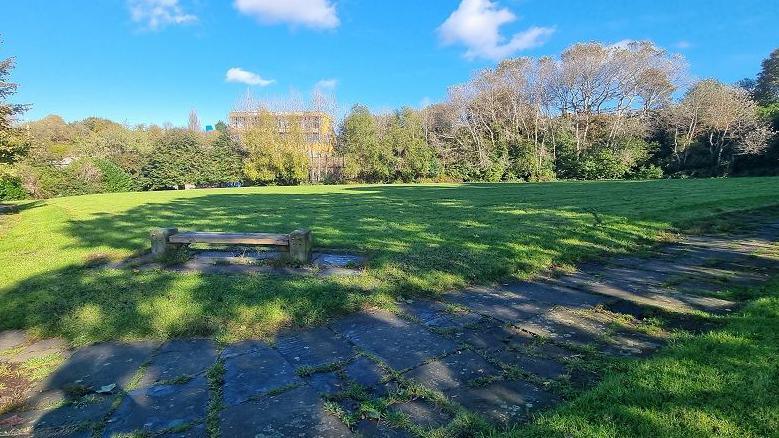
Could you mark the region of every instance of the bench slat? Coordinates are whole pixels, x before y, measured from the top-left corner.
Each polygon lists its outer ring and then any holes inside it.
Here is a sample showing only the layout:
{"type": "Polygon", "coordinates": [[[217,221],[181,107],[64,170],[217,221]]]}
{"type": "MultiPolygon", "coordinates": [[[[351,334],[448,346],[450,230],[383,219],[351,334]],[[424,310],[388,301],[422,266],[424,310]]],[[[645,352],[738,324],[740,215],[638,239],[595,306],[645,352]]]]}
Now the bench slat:
{"type": "Polygon", "coordinates": [[[235,244],[258,245],[264,245],[289,246],[289,236],[285,234],[259,233],[219,233],[197,232],[182,232],[171,235],[168,239],[169,242],[183,244],[199,243],[216,244],[235,244]]]}

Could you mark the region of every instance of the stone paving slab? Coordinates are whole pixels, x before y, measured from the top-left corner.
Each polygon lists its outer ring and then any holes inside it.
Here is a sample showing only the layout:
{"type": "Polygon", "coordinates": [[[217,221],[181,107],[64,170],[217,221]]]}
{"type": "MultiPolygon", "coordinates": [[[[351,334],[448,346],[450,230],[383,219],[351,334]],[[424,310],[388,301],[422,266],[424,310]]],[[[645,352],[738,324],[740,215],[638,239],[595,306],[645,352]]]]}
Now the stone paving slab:
{"type": "Polygon", "coordinates": [[[654,259],[650,260],[634,257],[612,259],[610,264],[639,270],[659,272],[669,275],[665,282],[673,282],[674,279],[688,277],[704,279],[708,278],[726,276],[743,277],[750,280],[763,281],[767,278],[769,263],[750,263],[751,260],[759,260],[751,257],[724,261],[713,259],[692,260],[688,259],[681,260],[669,259],[654,259]]]}
{"type": "Polygon", "coordinates": [[[483,315],[506,322],[512,322],[524,320],[547,311],[554,306],[550,304],[535,302],[525,297],[508,292],[500,291],[490,288],[469,288],[463,291],[449,294],[443,297],[444,301],[466,307],[483,315]]]}
{"type": "Polygon", "coordinates": [[[449,329],[459,329],[470,325],[479,324],[488,319],[482,315],[460,309],[447,308],[443,303],[427,301],[411,301],[402,303],[399,306],[400,310],[410,317],[414,318],[427,327],[444,330],[449,329]]]}
{"type": "Polygon", "coordinates": [[[563,276],[554,280],[565,286],[580,289],[592,294],[599,294],[620,300],[629,301],[641,305],[660,308],[668,311],[686,313],[698,310],[717,312],[729,311],[735,304],[725,300],[707,297],[698,297],[669,291],[636,282],[625,281],[617,279],[598,279],[586,274],[579,272],[563,276]]]}
{"type": "Polygon", "coordinates": [[[303,384],[302,380],[295,372],[295,368],[280,354],[268,345],[261,342],[243,342],[227,348],[224,353],[225,361],[224,365],[225,371],[224,400],[227,405],[234,406],[243,403],[252,398],[261,396],[272,390],[292,385],[303,384]]]}
{"type": "Polygon", "coordinates": [[[181,339],[171,341],[163,345],[153,356],[140,383],[140,386],[149,386],[154,383],[201,375],[216,362],[218,356],[214,342],[206,339],[181,339]]]}
{"type": "Polygon", "coordinates": [[[335,372],[328,372],[324,373],[316,373],[310,376],[304,377],[305,383],[314,389],[319,395],[327,395],[337,393],[346,389],[347,383],[335,372]]]}
{"type": "Polygon", "coordinates": [[[661,347],[666,341],[660,338],[642,333],[621,331],[610,335],[609,339],[611,346],[603,351],[609,353],[627,356],[641,356],[654,351],[661,347]]]}
{"type": "Polygon", "coordinates": [[[448,395],[472,384],[480,379],[495,377],[501,375],[501,370],[488,362],[478,354],[467,350],[457,352],[443,358],[427,363],[404,374],[405,377],[412,379],[419,383],[448,395]]]}
{"type": "Polygon", "coordinates": [[[344,361],[352,357],[355,353],[353,347],[345,340],[338,337],[327,327],[317,327],[312,329],[299,330],[292,333],[285,334],[277,338],[276,347],[280,354],[296,367],[315,367],[336,362],[344,361]]]}
{"type": "Polygon", "coordinates": [[[387,377],[382,369],[374,362],[363,357],[360,357],[345,367],[343,371],[348,379],[360,385],[367,387],[372,387],[378,385],[387,377]]]}
{"type": "Polygon", "coordinates": [[[554,395],[528,382],[517,380],[509,380],[496,382],[486,386],[474,388],[466,388],[458,393],[456,399],[466,408],[481,415],[489,420],[505,424],[513,423],[527,419],[532,412],[549,406],[558,401],[554,395]]]}
{"type": "Polygon", "coordinates": [[[379,357],[383,361],[395,370],[402,370],[413,367],[430,359],[456,350],[457,346],[453,341],[429,331],[419,325],[410,322],[388,312],[377,311],[373,312],[362,312],[345,317],[331,324],[333,330],[348,339],[360,348],[379,357]]]}
{"type": "MultiPolygon", "coordinates": [[[[576,344],[590,344],[599,341],[601,337],[605,335],[608,330],[608,324],[586,316],[566,308],[556,308],[551,311],[533,319],[530,323],[542,327],[546,337],[554,339],[561,342],[570,342],[576,344]]],[[[530,330],[539,330],[531,327],[530,330]]]]}
{"type": "Polygon", "coordinates": [[[246,437],[251,438],[262,437],[266,438],[309,437],[335,438],[352,436],[352,432],[337,419],[325,411],[322,400],[313,390],[306,386],[302,386],[277,395],[265,397],[225,409],[221,415],[221,431],[223,436],[239,438],[246,437]]]}
{"type": "Polygon", "coordinates": [[[67,343],[63,339],[57,338],[52,338],[48,339],[44,339],[23,347],[22,351],[8,357],[7,361],[11,363],[22,363],[30,359],[42,357],[57,354],[66,357],[69,355],[67,343]]]}
{"type": "Polygon", "coordinates": [[[561,306],[574,307],[590,307],[603,304],[608,300],[605,297],[571,289],[558,284],[540,282],[523,281],[503,284],[500,288],[531,301],[561,306]]]}
{"type": "Polygon", "coordinates": [[[168,430],[188,425],[194,422],[205,420],[209,395],[207,378],[200,376],[185,384],[177,385],[157,385],[132,391],[124,399],[108,421],[105,431],[104,436],[108,437],[122,433],[158,433],[168,430]]]}
{"type": "Polygon", "coordinates": [[[441,408],[433,403],[425,400],[417,399],[399,404],[393,407],[394,411],[401,413],[407,416],[411,422],[418,426],[425,428],[433,428],[443,426],[447,424],[452,419],[452,415],[446,412],[441,408]]]}
{"type": "Polygon", "coordinates": [[[138,368],[151,357],[152,352],[158,347],[158,343],[150,342],[128,344],[120,343],[106,343],[89,346],[75,352],[66,363],[55,372],[48,380],[45,385],[47,389],[65,389],[76,386],[94,389],[113,384],[120,388],[124,388],[133,379],[138,368]]]}
{"type": "Polygon", "coordinates": [[[596,274],[590,274],[597,279],[614,283],[640,285],[644,286],[649,285],[662,286],[669,278],[670,274],[665,272],[659,272],[652,270],[637,269],[624,267],[608,267],[603,269],[596,274]]]}
{"type": "Polygon", "coordinates": [[[556,379],[561,377],[566,374],[567,370],[565,366],[561,361],[547,358],[530,356],[526,352],[518,350],[502,350],[489,354],[494,358],[504,364],[518,368],[525,372],[539,377],[545,379],[556,379]]]}
{"type": "Polygon", "coordinates": [[[426,364],[406,373],[407,377],[442,393],[463,406],[496,421],[507,422],[525,416],[531,409],[548,404],[554,399],[552,395],[527,382],[515,381],[500,381],[489,383],[501,374],[500,370],[480,356],[470,351],[462,351],[426,364]]]}
{"type": "Polygon", "coordinates": [[[489,351],[506,348],[522,346],[534,341],[536,337],[534,334],[501,324],[502,325],[482,325],[475,327],[466,328],[451,335],[452,338],[475,349],[489,351]]]}
{"type": "Polygon", "coordinates": [[[388,425],[376,421],[366,420],[360,420],[355,427],[356,436],[380,438],[413,438],[412,434],[408,432],[390,428],[388,425]]]}
{"type": "Polygon", "coordinates": [[[9,330],[8,331],[0,332],[0,352],[19,346],[27,342],[27,337],[23,330],[9,330]]]}

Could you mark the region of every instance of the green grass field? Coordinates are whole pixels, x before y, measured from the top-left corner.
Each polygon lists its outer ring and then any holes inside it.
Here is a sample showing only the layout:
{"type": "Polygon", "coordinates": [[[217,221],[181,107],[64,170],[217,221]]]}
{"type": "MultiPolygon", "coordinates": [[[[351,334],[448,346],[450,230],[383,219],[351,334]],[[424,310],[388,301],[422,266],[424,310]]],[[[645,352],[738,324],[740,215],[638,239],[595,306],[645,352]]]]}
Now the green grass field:
{"type": "MultiPolygon", "coordinates": [[[[751,299],[742,311],[717,320],[721,327],[697,336],[687,333],[678,333],[671,344],[648,359],[613,360],[600,366],[605,378],[600,384],[554,410],[544,413],[531,424],[511,431],[487,431],[487,435],[515,438],[538,437],[713,437],[776,437],[779,432],[779,361],[779,276],[766,284],[739,292],[734,299],[751,299]]],[[[779,246],[772,256],[779,261],[779,246]]]]}
{"type": "Polygon", "coordinates": [[[93,195],[18,204],[19,213],[0,215],[0,329],[22,328],[40,336],[63,336],[76,346],[103,340],[202,335],[228,340],[271,335],[282,326],[315,324],[366,305],[390,306],[396,297],[438,293],[472,283],[484,283],[511,276],[525,277],[551,267],[562,267],[596,256],[634,251],[665,237],[672,228],[704,222],[722,213],[779,204],[779,178],[745,178],[741,179],[596,182],[564,182],[541,184],[507,184],[271,187],[93,195]],[[169,226],[195,230],[288,232],[301,226],[313,229],[316,246],[364,253],[370,258],[365,274],[355,277],[284,277],[269,275],[233,276],[107,269],[95,266],[95,260],[117,260],[147,250],[150,227],[169,226]]]}

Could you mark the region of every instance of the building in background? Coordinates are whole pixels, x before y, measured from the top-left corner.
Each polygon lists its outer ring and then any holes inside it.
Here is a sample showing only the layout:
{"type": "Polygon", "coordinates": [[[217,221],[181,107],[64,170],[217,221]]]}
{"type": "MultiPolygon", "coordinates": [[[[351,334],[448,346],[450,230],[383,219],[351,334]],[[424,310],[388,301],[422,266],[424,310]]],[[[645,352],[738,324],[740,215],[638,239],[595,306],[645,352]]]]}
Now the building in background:
{"type": "Polygon", "coordinates": [[[302,134],[309,159],[309,181],[315,183],[333,179],[340,175],[344,164],[343,157],[335,156],[335,131],[333,118],[329,114],[319,111],[301,111],[279,112],[269,111],[263,115],[263,110],[242,110],[230,112],[228,116],[229,127],[240,139],[241,135],[253,126],[259,124],[262,116],[272,115],[278,134],[283,136],[295,131],[295,123],[300,128],[298,132],[302,134]]]}
{"type": "MultiPolygon", "coordinates": [[[[299,111],[295,112],[269,112],[274,117],[279,135],[287,135],[292,129],[292,124],[298,124],[308,148],[308,152],[311,157],[324,156],[332,156],[334,152],[335,135],[332,117],[323,112],[313,111],[299,111]]],[[[248,129],[259,122],[262,114],[258,109],[254,111],[234,111],[229,114],[229,128],[239,136],[248,129]]]]}

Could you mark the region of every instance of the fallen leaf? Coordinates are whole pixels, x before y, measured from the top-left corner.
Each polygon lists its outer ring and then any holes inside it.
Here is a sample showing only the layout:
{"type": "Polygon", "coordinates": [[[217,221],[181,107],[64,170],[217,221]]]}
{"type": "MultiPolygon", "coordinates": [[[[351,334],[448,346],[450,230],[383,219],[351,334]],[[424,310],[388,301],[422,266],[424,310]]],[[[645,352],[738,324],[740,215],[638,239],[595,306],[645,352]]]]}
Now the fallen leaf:
{"type": "Polygon", "coordinates": [[[111,384],[103,386],[94,392],[101,394],[105,394],[110,393],[115,389],[116,385],[117,384],[111,384]]]}

